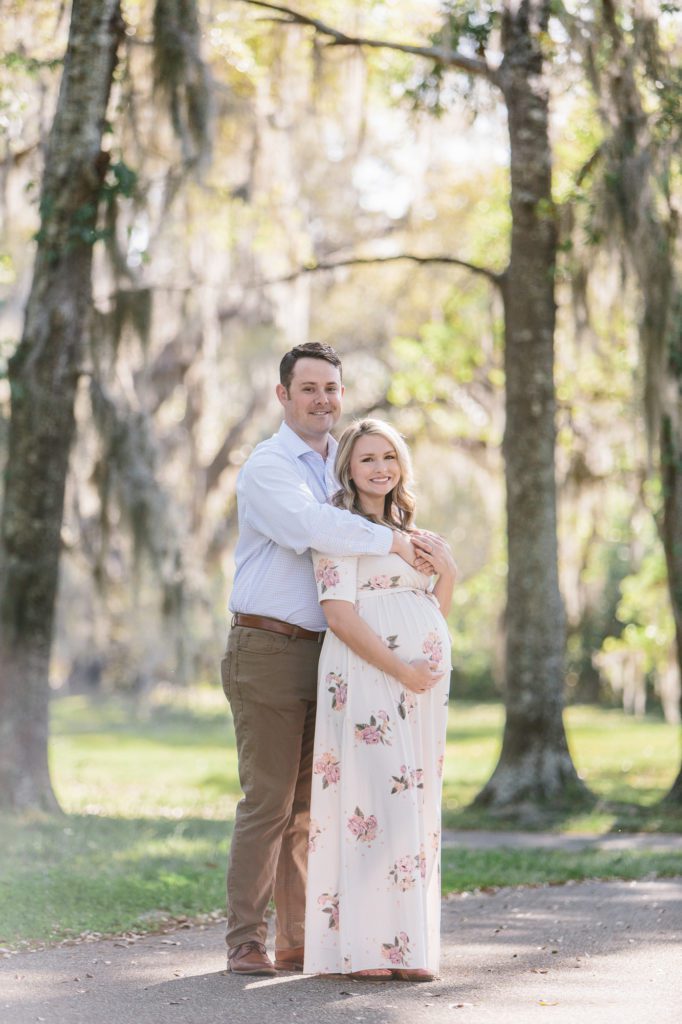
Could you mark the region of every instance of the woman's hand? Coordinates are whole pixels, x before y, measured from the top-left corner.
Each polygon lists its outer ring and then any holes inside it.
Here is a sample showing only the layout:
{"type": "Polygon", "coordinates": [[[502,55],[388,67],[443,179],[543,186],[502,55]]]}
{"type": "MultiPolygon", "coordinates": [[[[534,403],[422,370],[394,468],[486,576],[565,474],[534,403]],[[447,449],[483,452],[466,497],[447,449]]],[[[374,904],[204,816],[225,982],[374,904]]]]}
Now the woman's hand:
{"type": "Polygon", "coordinates": [[[450,546],[446,540],[439,535],[425,531],[416,531],[412,536],[412,542],[424,562],[430,565],[434,574],[446,577],[454,583],[459,573],[450,546]]]}
{"type": "Polygon", "coordinates": [[[433,688],[443,678],[443,672],[436,666],[427,660],[416,660],[404,664],[404,669],[400,672],[399,680],[405,688],[417,694],[422,694],[433,688]]]}

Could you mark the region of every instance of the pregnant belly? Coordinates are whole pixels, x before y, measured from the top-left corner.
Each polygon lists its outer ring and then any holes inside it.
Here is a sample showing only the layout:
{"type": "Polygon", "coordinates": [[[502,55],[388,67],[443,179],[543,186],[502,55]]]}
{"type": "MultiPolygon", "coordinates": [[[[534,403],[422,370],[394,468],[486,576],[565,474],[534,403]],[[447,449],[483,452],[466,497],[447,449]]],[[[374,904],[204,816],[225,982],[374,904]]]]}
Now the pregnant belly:
{"type": "Polygon", "coordinates": [[[449,669],[451,664],[451,644],[446,623],[434,599],[422,593],[402,592],[360,601],[358,610],[360,614],[388,647],[404,661],[423,659],[429,661],[443,670],[449,669]]]}

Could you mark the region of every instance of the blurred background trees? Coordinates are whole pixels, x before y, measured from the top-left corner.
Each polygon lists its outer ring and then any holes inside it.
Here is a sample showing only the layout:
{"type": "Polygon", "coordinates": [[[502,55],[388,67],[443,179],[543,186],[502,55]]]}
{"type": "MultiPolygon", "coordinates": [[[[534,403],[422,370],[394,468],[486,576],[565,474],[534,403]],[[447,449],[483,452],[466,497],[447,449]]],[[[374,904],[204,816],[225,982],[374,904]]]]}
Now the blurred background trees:
{"type": "MultiPolygon", "coordinates": [[[[124,26],[103,137],[108,171],[92,239],[92,309],[75,397],[75,435],[66,482],[59,591],[49,682],[54,692],[146,691],[157,683],[212,682],[227,629],[226,605],[236,527],[235,476],[254,444],[274,430],[280,418],[272,387],[282,351],[314,337],[333,344],[344,358],[348,415],[372,413],[390,418],[413,445],[421,498],[419,519],[451,540],[463,573],[451,618],[455,659],[453,693],[476,699],[498,699],[504,688],[506,557],[502,439],[505,426],[504,307],[496,278],[509,265],[511,230],[508,127],[501,95],[482,78],[394,49],[334,46],[308,26],[276,23],[281,15],[231,0],[198,2],[201,33],[186,0],[131,0],[121,6],[124,26]]],[[[554,202],[535,212],[557,224],[558,259],[554,279],[559,578],[567,625],[565,696],[569,701],[621,702],[635,714],[652,707],[679,721],[680,689],[668,576],[679,547],[660,543],[676,480],[661,483],[660,443],[677,446],[675,337],[679,346],[679,247],[680,19],[672,4],[556,3],[540,37],[550,116],[554,202]],[[650,341],[650,310],[664,277],[669,283],[663,339],[650,341]],[[669,425],[645,436],[647,414],[669,425]],[[621,106],[625,71],[631,76],[628,106],[621,106]],[[644,250],[641,233],[648,225],[652,248],[644,250]]],[[[39,195],[72,12],[35,0],[15,3],[0,29],[0,197],[3,231],[0,255],[0,458],[7,458],[10,394],[7,366],[21,339],[40,226],[39,195]]],[[[504,51],[498,23],[502,3],[307,0],[296,9],[354,35],[454,49],[497,67],[504,51]]]]}

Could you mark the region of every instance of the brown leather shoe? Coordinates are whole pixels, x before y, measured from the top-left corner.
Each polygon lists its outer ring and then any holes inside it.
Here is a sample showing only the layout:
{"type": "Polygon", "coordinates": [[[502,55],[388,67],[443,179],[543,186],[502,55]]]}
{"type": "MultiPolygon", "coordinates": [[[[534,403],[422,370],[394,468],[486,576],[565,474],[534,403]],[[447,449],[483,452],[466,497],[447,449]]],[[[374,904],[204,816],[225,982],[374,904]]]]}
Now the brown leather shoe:
{"type": "Polygon", "coordinates": [[[257,941],[248,941],[228,950],[227,958],[229,970],[234,973],[257,975],[276,975],[275,967],[267,954],[265,946],[257,941]]]}
{"type": "Polygon", "coordinates": [[[304,952],[304,946],[281,950],[275,949],[275,960],[274,964],[276,969],[284,971],[299,972],[303,970],[304,952]]]}

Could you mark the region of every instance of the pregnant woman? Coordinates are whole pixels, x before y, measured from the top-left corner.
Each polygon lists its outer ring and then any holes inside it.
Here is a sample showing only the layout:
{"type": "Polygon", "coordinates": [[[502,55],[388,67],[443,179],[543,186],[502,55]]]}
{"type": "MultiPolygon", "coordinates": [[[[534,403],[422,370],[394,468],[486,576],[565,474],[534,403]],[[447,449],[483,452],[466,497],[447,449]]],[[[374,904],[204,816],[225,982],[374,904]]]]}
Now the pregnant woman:
{"type": "MultiPolygon", "coordinates": [[[[356,977],[430,981],[438,971],[440,942],[440,811],[450,669],[450,641],[444,617],[449,609],[457,570],[448,545],[430,534],[421,540],[437,577],[436,585],[397,555],[332,558],[313,553],[318,593],[329,625],[320,660],[312,792],[305,935],[305,972],[320,974],[351,974],[356,977]]],[[[367,419],[352,425],[341,435],[335,469],[341,486],[332,503],[404,532],[411,530],[414,514],[409,453],[403,439],[389,424],[367,419]]]]}

